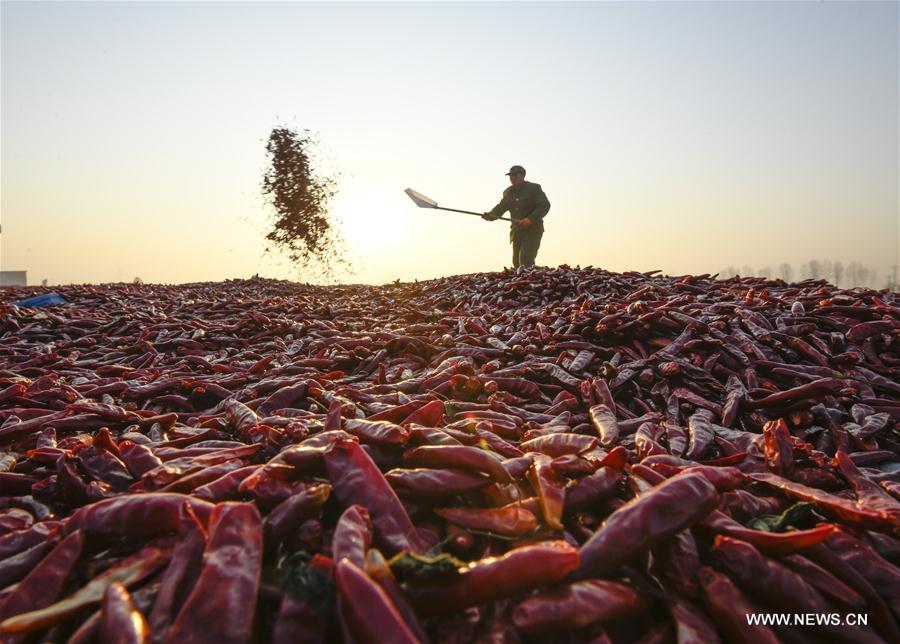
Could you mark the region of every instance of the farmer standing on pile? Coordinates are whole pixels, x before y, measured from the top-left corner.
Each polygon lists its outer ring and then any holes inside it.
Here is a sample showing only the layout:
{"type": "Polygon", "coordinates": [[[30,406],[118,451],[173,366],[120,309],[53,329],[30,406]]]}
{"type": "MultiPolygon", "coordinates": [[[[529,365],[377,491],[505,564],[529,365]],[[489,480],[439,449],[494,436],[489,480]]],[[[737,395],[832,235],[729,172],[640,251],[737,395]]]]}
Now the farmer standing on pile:
{"type": "Polygon", "coordinates": [[[503,191],[501,201],[490,211],[481,216],[486,220],[496,220],[509,210],[511,220],[510,239],[513,249],[513,266],[533,267],[544,230],[543,219],[550,209],[550,202],[539,184],[525,181],[526,171],[522,166],[513,165],[507,174],[512,185],[503,191]]]}

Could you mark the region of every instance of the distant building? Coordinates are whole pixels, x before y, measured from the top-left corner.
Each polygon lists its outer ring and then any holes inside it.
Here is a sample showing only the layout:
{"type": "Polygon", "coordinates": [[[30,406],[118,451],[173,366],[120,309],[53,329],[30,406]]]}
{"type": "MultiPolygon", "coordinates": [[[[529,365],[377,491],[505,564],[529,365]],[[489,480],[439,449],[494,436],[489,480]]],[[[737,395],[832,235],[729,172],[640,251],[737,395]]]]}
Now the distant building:
{"type": "Polygon", "coordinates": [[[27,271],[0,271],[0,286],[27,286],[27,271]]]}

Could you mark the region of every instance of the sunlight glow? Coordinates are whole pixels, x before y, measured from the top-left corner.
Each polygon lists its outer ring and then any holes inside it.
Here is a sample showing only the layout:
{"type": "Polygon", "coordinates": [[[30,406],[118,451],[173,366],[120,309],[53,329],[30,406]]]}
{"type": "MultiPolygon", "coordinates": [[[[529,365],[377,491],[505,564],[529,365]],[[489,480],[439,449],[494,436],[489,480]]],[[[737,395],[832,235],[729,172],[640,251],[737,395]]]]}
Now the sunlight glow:
{"type": "Polygon", "coordinates": [[[400,211],[396,198],[392,198],[386,190],[371,186],[352,185],[345,191],[341,191],[335,199],[332,210],[334,214],[342,223],[343,233],[351,253],[357,253],[366,259],[375,258],[387,251],[398,249],[410,241],[404,221],[406,214],[400,211]]]}

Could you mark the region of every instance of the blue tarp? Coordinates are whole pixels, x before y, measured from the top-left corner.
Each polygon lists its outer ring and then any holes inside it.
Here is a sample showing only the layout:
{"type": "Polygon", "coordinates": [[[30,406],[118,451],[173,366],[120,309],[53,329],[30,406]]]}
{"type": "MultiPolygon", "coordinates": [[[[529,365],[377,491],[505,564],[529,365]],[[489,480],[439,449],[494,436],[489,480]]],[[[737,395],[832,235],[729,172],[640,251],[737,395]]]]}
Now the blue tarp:
{"type": "Polygon", "coordinates": [[[68,303],[65,299],[57,293],[53,292],[21,300],[15,303],[16,306],[25,307],[42,307],[62,305],[68,303]]]}

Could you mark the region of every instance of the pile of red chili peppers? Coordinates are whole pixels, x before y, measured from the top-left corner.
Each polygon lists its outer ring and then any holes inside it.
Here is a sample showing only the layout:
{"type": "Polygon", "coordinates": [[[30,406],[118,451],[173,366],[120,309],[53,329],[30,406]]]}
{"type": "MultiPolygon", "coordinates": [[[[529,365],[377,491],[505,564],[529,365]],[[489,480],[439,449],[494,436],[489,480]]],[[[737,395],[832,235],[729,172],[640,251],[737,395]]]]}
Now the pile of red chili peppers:
{"type": "MultiPolygon", "coordinates": [[[[55,288],[71,304],[42,310],[0,304],[0,636],[3,642],[325,642],[749,642],[900,642],[900,305],[889,292],[838,290],[824,283],[612,272],[563,266],[390,285],[322,287],[259,279],[175,286],[115,285],[55,288]],[[864,625],[750,626],[748,613],[866,614],[864,625]]],[[[0,300],[12,303],[28,293],[5,288],[0,300]]]]}

